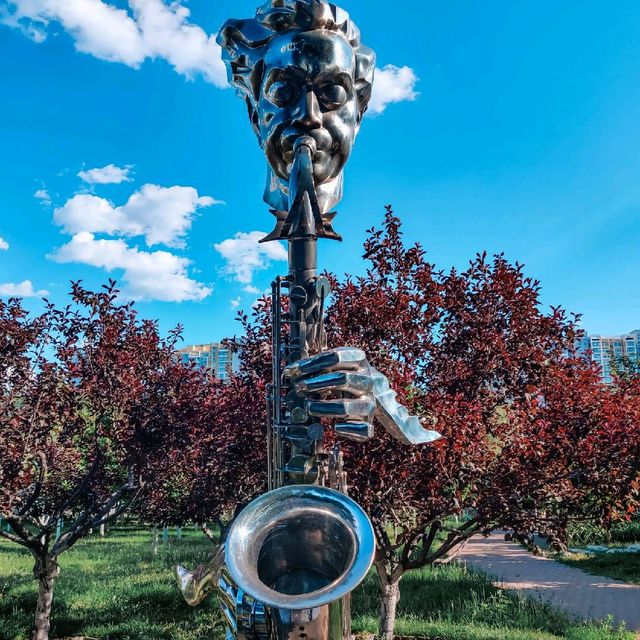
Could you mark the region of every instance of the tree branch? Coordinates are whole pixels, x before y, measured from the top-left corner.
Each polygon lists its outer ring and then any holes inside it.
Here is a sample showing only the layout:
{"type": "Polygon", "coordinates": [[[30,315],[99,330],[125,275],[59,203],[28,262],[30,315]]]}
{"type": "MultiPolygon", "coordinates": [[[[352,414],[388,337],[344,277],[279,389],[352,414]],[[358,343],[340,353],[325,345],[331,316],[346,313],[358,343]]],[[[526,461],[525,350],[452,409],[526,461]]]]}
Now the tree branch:
{"type": "Polygon", "coordinates": [[[16,535],[24,542],[24,546],[34,547],[38,546],[41,533],[39,529],[38,535],[33,535],[23,526],[22,522],[11,515],[3,514],[4,517],[10,525],[16,535]]]}
{"type": "Polygon", "coordinates": [[[411,555],[415,541],[419,537],[420,533],[419,531],[415,531],[411,534],[410,534],[404,545],[402,549],[400,561],[401,566],[404,567],[408,564],[410,555],[411,555]]]}
{"type": "MultiPolygon", "coordinates": [[[[211,542],[215,544],[216,542],[216,538],[214,532],[208,527],[206,522],[203,522],[201,526],[202,531],[211,542]]],[[[222,530],[222,525],[220,522],[221,532],[222,530]]],[[[222,532],[221,534],[221,540],[222,538],[222,532]]]]}
{"type": "Polygon", "coordinates": [[[119,488],[109,499],[103,506],[98,509],[96,515],[92,516],[90,510],[84,510],[71,526],[68,532],[62,535],[51,550],[51,554],[55,556],[59,555],[70,547],[89,529],[100,525],[109,520],[117,517],[127,509],[131,503],[128,503],[120,509],[116,510],[113,514],[109,515],[115,505],[129,492],[137,489],[138,493],[142,488],[142,486],[135,487],[131,473],[128,483],[119,488]]]}
{"type": "Polygon", "coordinates": [[[23,546],[31,549],[35,547],[30,543],[15,535],[9,532],[0,530],[0,537],[4,538],[22,546],[23,546]]]}
{"type": "Polygon", "coordinates": [[[38,452],[36,455],[40,460],[39,476],[31,496],[27,501],[18,511],[18,516],[21,517],[26,515],[31,509],[40,495],[48,467],[46,457],[43,452],[38,452]]]}
{"type": "Polygon", "coordinates": [[[89,470],[85,475],[85,476],[73,492],[61,506],[58,510],[58,512],[61,516],[67,510],[86,489],[89,483],[97,471],[99,462],[101,458],[101,453],[98,451],[94,460],[89,470]]]}
{"type": "Polygon", "coordinates": [[[423,545],[421,549],[415,562],[421,566],[424,566],[424,562],[425,563],[432,546],[435,538],[437,534],[438,530],[442,529],[441,522],[438,521],[433,523],[432,522],[428,535],[423,538],[423,545]]]}
{"type": "Polygon", "coordinates": [[[139,496],[144,486],[141,481],[138,486],[133,485],[133,479],[131,474],[129,484],[121,488],[118,493],[123,492],[114,502],[112,498],[107,506],[101,509],[99,514],[89,523],[89,528],[95,528],[115,519],[116,519],[126,511],[131,508],[139,496]],[[135,491],[136,492],[130,500],[119,508],[114,509],[115,506],[128,491],[135,491]]]}
{"type": "Polygon", "coordinates": [[[475,532],[464,536],[456,536],[452,534],[438,549],[433,555],[428,558],[427,563],[431,565],[448,553],[449,551],[474,535],[475,532]]]}

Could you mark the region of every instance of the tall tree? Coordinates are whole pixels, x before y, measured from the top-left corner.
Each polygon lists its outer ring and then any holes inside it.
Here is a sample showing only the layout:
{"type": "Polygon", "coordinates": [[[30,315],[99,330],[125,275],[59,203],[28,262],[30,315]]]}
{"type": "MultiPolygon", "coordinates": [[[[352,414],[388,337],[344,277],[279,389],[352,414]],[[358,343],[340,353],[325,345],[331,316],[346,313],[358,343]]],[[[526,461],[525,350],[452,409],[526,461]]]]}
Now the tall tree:
{"type": "Polygon", "coordinates": [[[59,571],[58,558],[90,530],[121,515],[143,492],[147,475],[157,461],[178,444],[187,425],[189,412],[196,412],[203,398],[201,378],[192,369],[181,364],[174,356],[177,330],[162,340],[156,323],[139,319],[132,305],[119,303],[113,282],[95,294],[74,283],[71,306],[61,310],[49,304],[43,316],[31,319],[16,299],[0,304],[0,515],[10,524],[10,531],[0,530],[0,535],[28,549],[34,557],[34,575],[39,584],[34,640],[48,639],[54,586],[59,571]],[[57,524],[64,519],[65,525],[61,531],[57,524]]]}
{"type": "Polygon", "coordinates": [[[206,524],[215,522],[223,536],[237,511],[266,489],[265,389],[263,380],[253,382],[242,374],[232,377],[229,381],[221,382],[199,371],[205,379],[206,394],[187,421],[178,446],[167,447],[166,456],[154,460],[153,468],[149,469],[144,498],[137,506],[136,513],[145,520],[164,526],[198,523],[212,542],[217,543],[220,539],[206,524]]]}
{"type": "Polygon", "coordinates": [[[378,537],[376,564],[383,594],[379,634],[391,640],[401,577],[407,571],[434,563],[473,535],[499,527],[509,528],[522,540],[529,541],[534,530],[549,534],[556,543],[563,544],[569,517],[611,518],[614,507],[624,514],[640,468],[640,432],[637,427],[638,388],[610,389],[601,384],[597,370],[588,362],[574,356],[578,321],[559,308],[541,309],[539,283],[525,276],[522,265],[511,265],[501,254],[490,260],[479,254],[464,273],[436,271],[419,245],[405,247],[399,221],[388,208],[383,229],[372,231],[364,249],[372,264],[364,277],[335,283],[335,299],[327,320],[333,346],[345,344],[363,347],[376,367],[387,373],[406,404],[418,415],[429,417],[444,437],[435,445],[413,449],[400,446],[379,429],[374,443],[343,446],[353,495],[370,512],[378,537]]]}
{"type": "MultiPolygon", "coordinates": [[[[368,512],[376,529],[378,549],[375,561],[382,593],[380,635],[391,640],[402,577],[406,572],[438,561],[472,536],[499,527],[511,529],[522,540],[529,541],[534,531],[546,532],[558,545],[564,542],[567,521],[573,517],[607,519],[625,515],[633,502],[640,463],[640,432],[638,428],[639,384],[611,389],[601,385],[597,369],[574,354],[578,317],[568,316],[561,308],[541,309],[539,283],[525,276],[523,266],[510,264],[503,256],[478,255],[464,272],[436,270],[419,245],[405,246],[399,221],[389,207],[382,230],[371,229],[364,251],[371,265],[362,278],[333,279],[333,293],[326,324],[331,346],[362,347],[375,367],[388,375],[403,404],[435,425],[444,437],[434,445],[412,448],[399,444],[378,427],[375,439],[364,444],[342,443],[351,494],[368,512]]],[[[268,377],[263,360],[268,339],[266,305],[246,321],[245,362],[257,378],[268,377]]]]}
{"type": "MultiPolygon", "coordinates": [[[[254,309],[252,319],[240,312],[238,318],[243,327],[242,337],[228,341],[228,346],[239,355],[241,369],[226,381],[219,381],[201,369],[193,368],[192,373],[203,378],[203,396],[186,422],[179,446],[169,447],[165,458],[154,461],[144,501],[136,511],[143,517],[158,524],[177,525],[193,522],[204,524],[213,521],[224,531],[236,512],[266,490],[266,393],[271,374],[268,316],[268,303],[262,300],[254,309]]],[[[204,526],[204,531],[214,542],[218,540],[204,526]]]]}

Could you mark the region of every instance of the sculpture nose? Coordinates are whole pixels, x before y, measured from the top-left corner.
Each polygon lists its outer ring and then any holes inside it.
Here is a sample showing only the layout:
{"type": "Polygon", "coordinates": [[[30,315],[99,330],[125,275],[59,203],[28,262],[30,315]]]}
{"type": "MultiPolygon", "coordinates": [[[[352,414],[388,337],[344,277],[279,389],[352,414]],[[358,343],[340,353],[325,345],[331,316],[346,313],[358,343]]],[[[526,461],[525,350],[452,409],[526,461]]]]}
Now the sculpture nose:
{"type": "Polygon", "coordinates": [[[309,130],[322,127],[322,115],[316,95],[312,89],[308,89],[300,101],[293,123],[296,126],[309,130]]]}

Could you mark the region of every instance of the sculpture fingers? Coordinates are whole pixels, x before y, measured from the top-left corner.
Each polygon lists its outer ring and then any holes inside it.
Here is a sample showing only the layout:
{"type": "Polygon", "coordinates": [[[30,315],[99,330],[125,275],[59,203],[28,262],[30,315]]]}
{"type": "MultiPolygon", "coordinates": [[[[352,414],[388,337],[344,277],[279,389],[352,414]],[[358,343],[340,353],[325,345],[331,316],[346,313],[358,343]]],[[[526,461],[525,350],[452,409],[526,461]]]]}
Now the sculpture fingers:
{"type": "Polygon", "coordinates": [[[294,380],[300,377],[330,372],[338,369],[342,370],[357,371],[368,367],[366,355],[361,349],[346,347],[326,351],[310,358],[298,361],[286,367],[284,371],[285,379],[294,380]]]}
{"type": "Polygon", "coordinates": [[[441,433],[423,428],[418,417],[410,415],[408,409],[397,401],[397,394],[391,389],[388,379],[381,373],[372,368],[372,375],[374,382],[374,394],[376,401],[376,416],[387,432],[399,441],[409,445],[417,445],[433,442],[441,438],[441,433]]]}
{"type": "Polygon", "coordinates": [[[296,422],[306,420],[308,416],[334,418],[339,419],[334,429],[339,436],[358,442],[363,442],[373,437],[373,416],[377,417],[387,432],[399,441],[408,445],[426,444],[439,439],[441,435],[437,432],[425,428],[418,417],[410,415],[409,410],[397,401],[397,395],[391,388],[387,377],[370,366],[364,352],[359,348],[344,347],[327,351],[288,366],[285,370],[285,377],[291,381],[294,395],[307,399],[304,408],[294,409],[297,413],[296,422]],[[343,394],[348,397],[332,399],[308,397],[316,394],[343,394]]]}
{"type": "Polygon", "coordinates": [[[374,385],[374,381],[371,376],[363,373],[355,372],[336,371],[322,375],[296,381],[293,386],[296,393],[302,395],[313,393],[322,392],[348,393],[356,397],[361,397],[372,393],[374,385]]]}
{"type": "Polygon", "coordinates": [[[337,435],[347,440],[360,443],[367,442],[373,438],[375,432],[373,424],[366,422],[348,421],[350,422],[340,422],[335,425],[335,431],[337,435]]]}
{"type": "Polygon", "coordinates": [[[365,398],[326,400],[308,400],[307,405],[309,415],[317,417],[332,417],[341,418],[345,421],[366,422],[371,422],[376,409],[376,401],[371,397],[363,397],[365,398]]]}

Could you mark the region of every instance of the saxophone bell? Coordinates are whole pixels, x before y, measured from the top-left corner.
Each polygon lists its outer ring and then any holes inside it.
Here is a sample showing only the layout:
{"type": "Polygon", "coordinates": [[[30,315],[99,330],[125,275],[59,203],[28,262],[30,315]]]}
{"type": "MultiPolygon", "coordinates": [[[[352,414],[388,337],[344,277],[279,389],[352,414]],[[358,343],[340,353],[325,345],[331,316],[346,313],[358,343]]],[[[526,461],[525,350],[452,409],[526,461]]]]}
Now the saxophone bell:
{"type": "Polygon", "coordinates": [[[331,620],[330,606],[352,592],[366,576],[373,562],[375,550],[375,538],[372,526],[366,514],[354,501],[339,492],[318,486],[284,486],[258,498],[243,511],[231,527],[226,544],[226,564],[228,572],[240,590],[268,607],[273,622],[272,637],[290,640],[298,637],[300,628],[306,629],[305,637],[335,638],[329,631],[331,620]],[[309,632],[320,628],[326,630],[318,634],[309,632]]]}

